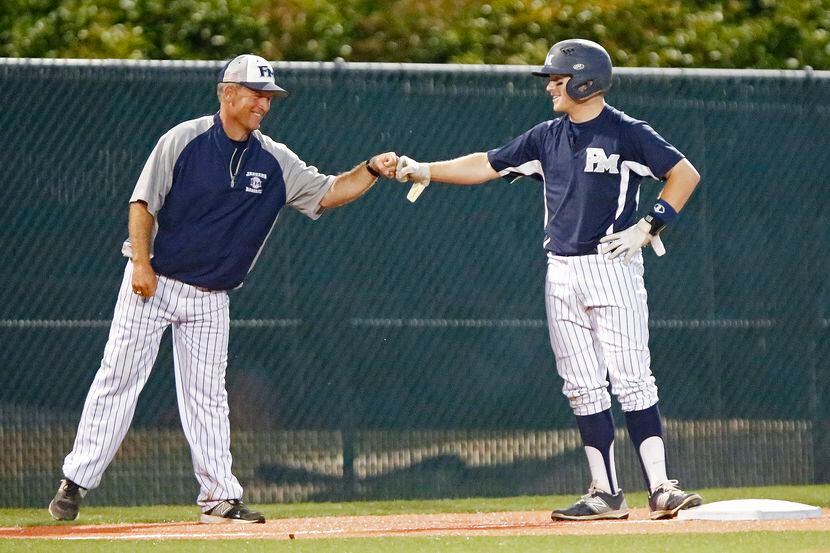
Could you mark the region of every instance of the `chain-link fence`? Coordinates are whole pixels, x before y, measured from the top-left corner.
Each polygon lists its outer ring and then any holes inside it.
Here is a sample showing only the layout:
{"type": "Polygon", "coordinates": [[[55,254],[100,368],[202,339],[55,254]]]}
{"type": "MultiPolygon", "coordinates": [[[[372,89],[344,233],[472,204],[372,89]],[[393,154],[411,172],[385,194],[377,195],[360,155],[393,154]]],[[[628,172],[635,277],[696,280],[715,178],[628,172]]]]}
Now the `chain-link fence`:
{"type": "MultiPolygon", "coordinates": [[[[433,185],[414,206],[405,201],[406,186],[383,180],[366,197],[313,223],[287,209],[243,289],[231,294],[231,350],[228,374],[234,467],[251,502],[360,498],[531,494],[581,491],[589,480],[583,454],[548,343],[543,300],[542,202],[539,183],[526,179],[471,188],[433,185]]],[[[691,159],[704,176],[700,188],[666,238],[668,257],[646,256],[653,367],[660,389],[671,471],[691,487],[830,481],[830,371],[828,367],[828,180],[830,169],[830,77],[827,73],[779,72],[619,70],[608,101],[649,122],[691,159]]],[[[215,63],[0,61],[0,160],[5,171],[0,276],[0,371],[0,506],[45,505],[51,496],[104,347],[124,261],[118,250],[126,235],[127,203],[137,176],[157,138],[177,122],[215,111],[215,63]]],[[[298,64],[278,64],[278,80],[292,95],[274,105],[263,130],[327,173],[338,173],[385,149],[432,161],[496,147],[552,114],[542,83],[524,68],[298,64]]],[[[131,430],[92,503],[191,502],[198,491],[177,414],[168,337],[142,397],[131,430]]],[[[624,431],[618,431],[618,464],[624,488],[640,487],[641,473],[624,431]]],[[[655,183],[643,184],[644,206],[659,190],[655,183]]]]}

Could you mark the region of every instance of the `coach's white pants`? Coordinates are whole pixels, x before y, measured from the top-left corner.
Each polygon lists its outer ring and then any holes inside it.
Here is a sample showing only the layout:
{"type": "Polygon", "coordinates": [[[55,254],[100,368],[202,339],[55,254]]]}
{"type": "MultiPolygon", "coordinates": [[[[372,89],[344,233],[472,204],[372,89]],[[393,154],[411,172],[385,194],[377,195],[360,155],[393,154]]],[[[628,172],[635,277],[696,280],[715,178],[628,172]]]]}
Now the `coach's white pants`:
{"type": "Polygon", "coordinates": [[[128,262],[126,267],[101,365],[87,396],[72,452],[66,457],[63,468],[64,475],[83,487],[90,489],[97,487],[124,438],[131,423],[139,396],[148,379],[157,355],[162,334],[169,325],[173,326],[174,363],[178,405],[183,429],[189,444],[196,478],[200,484],[199,505],[208,510],[221,500],[242,498],[242,488],[231,470],[229,411],[225,386],[225,374],[228,356],[229,302],[227,293],[206,291],[160,275],[156,295],[146,300],[131,292],[132,263],[128,262]]]}
{"type": "Polygon", "coordinates": [[[611,407],[611,401],[607,390],[609,377],[612,391],[617,397],[624,412],[642,410],[654,405],[658,401],[657,389],[650,367],[647,295],[644,285],[642,255],[638,254],[628,265],[598,254],[568,257],[549,255],[546,282],[546,307],[551,345],[555,354],[557,371],[564,380],[563,392],[568,398],[574,413],[579,416],[595,414],[611,407]]]}

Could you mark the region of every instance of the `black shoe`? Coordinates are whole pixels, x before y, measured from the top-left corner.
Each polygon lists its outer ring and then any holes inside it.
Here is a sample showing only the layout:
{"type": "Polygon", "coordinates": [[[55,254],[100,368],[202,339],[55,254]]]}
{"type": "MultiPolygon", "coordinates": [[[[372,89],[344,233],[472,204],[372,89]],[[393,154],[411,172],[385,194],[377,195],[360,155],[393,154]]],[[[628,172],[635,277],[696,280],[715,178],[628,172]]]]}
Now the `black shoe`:
{"type": "Polygon", "coordinates": [[[263,514],[248,509],[241,500],[233,499],[235,500],[225,500],[201,515],[200,522],[205,523],[265,523],[265,518],[263,514]]]}
{"type": "Polygon", "coordinates": [[[61,482],[54,498],[50,503],[48,509],[49,513],[55,520],[64,521],[68,521],[77,520],[79,513],[79,509],[81,501],[86,494],[87,490],[70,480],[65,478],[61,482]]]}
{"type": "Polygon", "coordinates": [[[621,490],[615,495],[596,489],[593,482],[587,494],[581,497],[577,502],[567,509],[554,510],[551,515],[552,520],[589,520],[612,519],[627,519],[629,515],[627,503],[621,490]]]}

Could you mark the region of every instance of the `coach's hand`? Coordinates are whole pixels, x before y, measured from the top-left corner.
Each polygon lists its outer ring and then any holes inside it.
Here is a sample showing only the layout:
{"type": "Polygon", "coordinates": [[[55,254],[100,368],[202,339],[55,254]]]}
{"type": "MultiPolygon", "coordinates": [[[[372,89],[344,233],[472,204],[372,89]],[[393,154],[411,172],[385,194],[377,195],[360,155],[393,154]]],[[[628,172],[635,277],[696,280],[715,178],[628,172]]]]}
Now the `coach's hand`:
{"type": "Polygon", "coordinates": [[[383,176],[390,179],[395,178],[396,172],[396,168],[398,161],[398,156],[393,152],[387,152],[372,157],[368,162],[374,170],[383,176]]]}
{"type": "Polygon", "coordinates": [[[429,185],[431,177],[428,163],[420,163],[406,156],[399,156],[396,172],[396,178],[401,182],[412,182],[412,186],[407,195],[407,199],[411,202],[415,202],[423,191],[429,185]]]}
{"type": "Polygon", "coordinates": [[[645,246],[650,243],[657,256],[661,256],[667,253],[659,235],[650,235],[651,225],[644,218],[639,220],[636,224],[622,231],[608,235],[599,240],[605,246],[601,247],[601,253],[613,259],[625,254],[623,261],[627,263],[645,246]]]}
{"type": "Polygon", "coordinates": [[[133,293],[142,297],[147,298],[151,297],[155,294],[157,287],[157,277],[149,261],[133,261],[132,286],[133,293]]]}

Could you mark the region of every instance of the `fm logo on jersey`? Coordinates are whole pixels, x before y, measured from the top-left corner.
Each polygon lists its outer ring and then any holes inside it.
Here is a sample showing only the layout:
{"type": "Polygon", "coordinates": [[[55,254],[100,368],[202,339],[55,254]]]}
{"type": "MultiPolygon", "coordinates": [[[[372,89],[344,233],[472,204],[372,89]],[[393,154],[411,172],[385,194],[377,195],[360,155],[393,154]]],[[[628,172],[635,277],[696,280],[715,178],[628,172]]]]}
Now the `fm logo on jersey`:
{"type": "Polygon", "coordinates": [[[602,148],[592,148],[590,147],[586,149],[586,163],[584,172],[602,173],[607,172],[611,174],[619,174],[618,165],[620,154],[613,154],[608,157],[602,148]]]}

